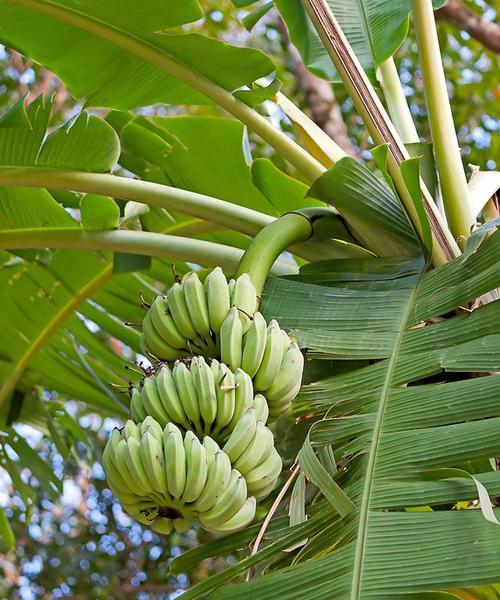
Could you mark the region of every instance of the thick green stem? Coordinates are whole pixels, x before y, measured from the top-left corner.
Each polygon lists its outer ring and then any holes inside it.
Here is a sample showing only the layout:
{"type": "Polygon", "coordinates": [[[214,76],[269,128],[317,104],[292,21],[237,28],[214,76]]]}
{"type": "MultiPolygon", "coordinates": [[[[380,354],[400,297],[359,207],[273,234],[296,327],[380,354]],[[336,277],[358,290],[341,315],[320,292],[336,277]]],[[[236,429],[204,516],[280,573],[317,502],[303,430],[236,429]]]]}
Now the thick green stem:
{"type": "Polygon", "coordinates": [[[444,207],[448,223],[453,234],[462,246],[470,234],[471,228],[475,221],[470,209],[467,183],[455,130],[451,108],[449,101],[445,76],[442,62],[432,4],[431,0],[413,0],[414,21],[416,37],[422,71],[427,110],[436,161],[439,173],[444,207]]]}
{"type": "MultiPolygon", "coordinates": [[[[0,167],[0,185],[23,187],[37,187],[49,189],[58,189],[97,194],[133,201],[190,215],[254,237],[262,228],[275,220],[272,216],[229,202],[209,196],[160,184],[107,174],[91,173],[61,169],[34,167],[0,167]]],[[[320,258],[331,258],[339,255],[334,246],[328,249],[323,241],[317,244],[297,245],[292,249],[295,254],[307,260],[316,260],[320,258]]]]}
{"type": "Polygon", "coordinates": [[[236,117],[256,133],[294,166],[312,183],[325,171],[324,167],[288,136],[277,129],[256,111],[239,100],[229,92],[204,76],[199,72],[156,48],[153,44],[109,24],[90,17],[69,6],[59,6],[43,0],[10,0],[12,2],[82,29],[102,39],[106,40],[143,59],[191,86],[236,117]]]}
{"type": "Polygon", "coordinates": [[[313,235],[313,224],[318,219],[331,214],[329,210],[318,208],[311,208],[285,214],[262,230],[255,238],[251,245],[245,252],[237,268],[236,275],[248,273],[252,280],[259,296],[260,296],[271,267],[281,253],[294,243],[307,240],[313,235]]]}
{"type": "Polygon", "coordinates": [[[404,144],[419,142],[419,137],[405,96],[394,60],[391,56],[380,65],[377,71],[377,77],[381,85],[387,105],[391,119],[404,144]]]}
{"type": "MultiPolygon", "coordinates": [[[[206,241],[154,233],[137,231],[116,230],[108,231],[95,231],[83,230],[78,228],[58,229],[42,228],[44,229],[29,229],[0,231],[0,248],[7,249],[34,248],[78,248],[92,250],[126,252],[151,256],[164,257],[174,260],[193,262],[206,266],[220,266],[231,273],[238,264],[243,254],[241,249],[206,241]]],[[[275,265],[273,271],[277,275],[296,273],[296,268],[292,265],[281,261],[275,265]]]]}

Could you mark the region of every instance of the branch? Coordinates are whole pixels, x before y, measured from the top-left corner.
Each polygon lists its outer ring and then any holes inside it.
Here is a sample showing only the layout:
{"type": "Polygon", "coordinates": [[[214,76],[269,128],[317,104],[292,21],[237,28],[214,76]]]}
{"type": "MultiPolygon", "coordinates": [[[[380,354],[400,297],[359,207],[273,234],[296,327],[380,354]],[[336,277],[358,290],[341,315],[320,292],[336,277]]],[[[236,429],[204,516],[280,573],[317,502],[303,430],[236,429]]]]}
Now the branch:
{"type": "Polygon", "coordinates": [[[500,25],[487,20],[481,15],[473,11],[460,0],[448,0],[447,4],[442,8],[436,11],[436,19],[447,21],[459,29],[465,31],[473,38],[480,42],[487,48],[497,53],[500,53],[500,25]]]}
{"type": "MultiPolygon", "coordinates": [[[[94,231],[76,228],[58,229],[45,228],[10,230],[0,231],[0,248],[7,249],[34,248],[77,248],[81,249],[132,253],[197,263],[207,266],[219,266],[230,271],[237,266],[243,254],[243,250],[234,247],[208,241],[141,231],[115,230],[94,231]]],[[[273,272],[278,275],[289,274],[297,272],[293,265],[277,260],[273,272]]]]}

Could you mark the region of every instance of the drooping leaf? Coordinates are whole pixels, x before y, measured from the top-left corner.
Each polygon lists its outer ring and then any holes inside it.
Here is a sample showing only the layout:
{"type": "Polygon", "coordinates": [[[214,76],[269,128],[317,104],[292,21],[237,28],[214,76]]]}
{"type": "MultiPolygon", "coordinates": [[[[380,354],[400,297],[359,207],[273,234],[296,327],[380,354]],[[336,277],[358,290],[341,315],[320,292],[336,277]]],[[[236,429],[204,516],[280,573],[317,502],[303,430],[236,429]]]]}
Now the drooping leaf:
{"type": "Polygon", "coordinates": [[[86,194],[81,198],[80,205],[80,210],[82,225],[85,229],[94,230],[116,229],[118,227],[120,218],[120,211],[118,206],[114,200],[108,197],[91,194],[86,194]]]}
{"type": "MultiPolygon", "coordinates": [[[[358,317],[366,322],[363,330],[391,334],[393,338],[384,359],[305,385],[294,410],[301,415],[326,415],[311,431],[311,444],[315,449],[331,446],[339,468],[336,480],[357,507],[352,514],[336,519],[302,547],[293,566],[268,570],[248,583],[220,587],[209,598],[261,598],[270,595],[301,599],[314,589],[314,598],[369,599],[393,598],[401,600],[408,594],[421,594],[425,597],[452,586],[470,586],[499,580],[500,541],[497,526],[485,519],[480,509],[453,511],[455,502],[478,499],[477,483],[448,470],[440,480],[428,480],[430,470],[461,469],[472,474],[491,497],[498,494],[500,479],[498,471],[490,470],[488,458],[500,453],[500,411],[497,400],[500,376],[485,374],[500,368],[500,337],[496,331],[500,302],[494,302],[468,313],[452,316],[448,314],[500,284],[498,264],[500,237],[498,232],[485,240],[476,252],[425,274],[424,264],[391,291],[358,285],[350,290],[339,287],[340,273],[333,272],[334,280],[326,286],[327,272],[318,271],[322,286],[274,279],[266,288],[262,308],[267,317],[275,317],[284,325],[295,323],[298,329],[311,327],[328,331],[335,340],[335,331],[355,331],[353,324],[358,317]],[[457,380],[444,383],[443,370],[461,374],[457,380]],[[432,511],[401,511],[410,506],[431,506],[432,511]],[[466,378],[469,371],[483,373],[484,377],[466,378]],[[484,465],[480,473],[472,471],[472,465],[484,465]],[[382,300],[393,303],[389,309],[382,300]]],[[[374,339],[368,335],[365,341],[353,335],[351,349],[371,349],[374,339]]],[[[498,520],[498,508],[491,511],[498,520]]]]}

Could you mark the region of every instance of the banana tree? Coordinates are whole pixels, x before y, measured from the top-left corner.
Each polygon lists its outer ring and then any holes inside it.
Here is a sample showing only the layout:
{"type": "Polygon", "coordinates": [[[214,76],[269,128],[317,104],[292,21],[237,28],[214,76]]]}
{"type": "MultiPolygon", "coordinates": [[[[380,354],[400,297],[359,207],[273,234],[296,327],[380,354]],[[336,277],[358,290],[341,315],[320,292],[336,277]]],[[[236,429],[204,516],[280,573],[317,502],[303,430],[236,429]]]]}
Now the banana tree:
{"type": "MultiPolygon", "coordinates": [[[[273,425],[274,437],[286,468],[272,494],[259,505],[256,521],[239,531],[194,548],[174,560],[171,573],[184,572],[204,559],[252,546],[243,558],[184,593],[185,597],[372,598],[458,598],[462,587],[478,598],[475,587],[500,582],[500,541],[494,497],[500,496],[500,478],[494,458],[500,454],[498,301],[500,236],[489,201],[499,186],[499,173],[475,174],[468,184],[457,144],[432,10],[442,4],[428,0],[352,0],[234,1],[235,6],[248,8],[247,25],[278,10],[307,66],[322,77],[344,83],[373,141],[372,166],[351,159],[280,92],[273,63],[262,51],[234,46],[189,30],[204,14],[196,0],[111,1],[0,0],[0,41],[55,72],[85,109],[59,128],[51,127],[52,98],[20,99],[0,119],[0,214],[2,344],[0,350],[0,457],[29,513],[35,496],[20,476],[20,465],[28,465],[43,487],[57,495],[62,483],[11,426],[22,421],[39,427],[63,449],[64,431],[77,432],[63,405],[67,399],[79,400],[91,411],[125,421],[130,412],[129,399],[118,390],[140,385],[141,373],[123,368],[125,362],[143,359],[140,325],[152,300],[195,266],[203,278],[208,267],[221,267],[226,276],[250,272],[261,300],[260,311],[267,321],[274,319],[300,347],[306,359],[303,386],[288,412],[273,425]],[[411,15],[420,54],[433,151],[419,141],[391,58],[405,38],[411,15]],[[210,116],[143,116],[135,110],[157,104],[210,106],[210,116]],[[298,130],[294,139],[264,115],[265,105],[278,104],[298,130]],[[277,160],[252,155],[248,133],[272,149],[277,160]]],[[[7,519],[0,509],[0,532],[6,546],[14,543],[7,519]]]]}

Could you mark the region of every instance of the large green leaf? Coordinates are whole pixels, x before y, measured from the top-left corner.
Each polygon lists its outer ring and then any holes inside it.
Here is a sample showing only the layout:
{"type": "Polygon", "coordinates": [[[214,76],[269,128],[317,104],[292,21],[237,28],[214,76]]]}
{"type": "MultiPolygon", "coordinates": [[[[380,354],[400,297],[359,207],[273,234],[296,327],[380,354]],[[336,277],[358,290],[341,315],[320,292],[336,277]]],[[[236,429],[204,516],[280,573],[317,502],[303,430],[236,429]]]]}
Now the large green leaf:
{"type": "Polygon", "coordinates": [[[198,19],[203,15],[196,0],[152,0],[145,5],[134,0],[112,0],[104,2],[65,0],[2,0],[0,4],[1,42],[20,51],[56,72],[76,97],[86,97],[89,105],[127,109],[159,102],[182,103],[206,103],[208,98],[191,87],[198,79],[206,80],[230,92],[272,72],[274,68],[270,60],[260,51],[235,47],[201,35],[180,33],[172,28],[198,19]]]}
{"type": "MultiPolygon", "coordinates": [[[[376,68],[396,51],[405,39],[408,28],[408,16],[411,9],[411,0],[328,0],[328,4],[333,12],[355,53],[368,75],[374,78],[376,68]]],[[[297,46],[306,65],[318,75],[333,81],[338,79],[330,59],[300,0],[275,0],[276,5],[281,13],[287,25],[292,42],[297,46]]],[[[433,4],[436,8],[444,4],[443,0],[434,0],[433,4]]]]}
{"type": "MultiPolygon", "coordinates": [[[[478,498],[474,481],[458,476],[450,468],[467,470],[495,496],[500,492],[500,473],[493,469],[489,459],[500,454],[500,376],[489,374],[500,369],[499,301],[463,313],[460,308],[500,285],[500,230],[489,238],[474,252],[426,274],[423,263],[402,268],[402,263],[385,264],[385,286],[379,286],[384,270],[371,277],[360,261],[350,261],[345,281],[357,279],[356,286],[344,288],[340,269],[317,269],[320,285],[300,282],[302,277],[272,280],[265,288],[263,312],[278,319],[282,325],[295,326],[297,336],[310,335],[306,346],[348,362],[351,357],[380,358],[377,362],[359,367],[353,361],[345,373],[326,377],[305,386],[295,406],[296,414],[326,416],[311,430],[311,443],[318,450],[331,445],[338,466],[336,479],[357,509],[343,517],[330,517],[321,533],[312,534],[304,547],[295,554],[293,566],[271,569],[247,583],[219,588],[212,598],[278,598],[401,599],[415,593],[429,594],[451,587],[466,587],[500,580],[500,538],[497,526],[487,521],[478,507],[473,510],[454,510],[456,502],[478,498]],[[471,379],[470,371],[483,375],[471,379]],[[442,371],[457,374],[442,377],[442,371]],[[389,281],[396,279],[393,290],[389,281]]],[[[193,589],[206,592],[226,579],[221,574],[193,589]]],[[[308,269],[307,281],[314,280],[315,269],[308,269]]],[[[226,575],[242,572],[234,565],[226,575]]]]}

